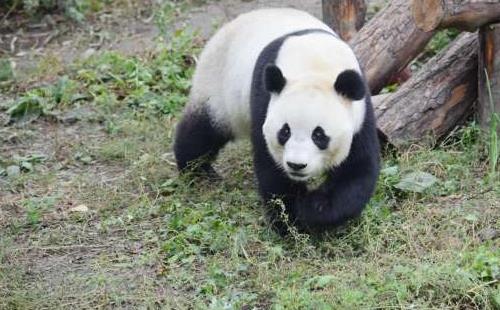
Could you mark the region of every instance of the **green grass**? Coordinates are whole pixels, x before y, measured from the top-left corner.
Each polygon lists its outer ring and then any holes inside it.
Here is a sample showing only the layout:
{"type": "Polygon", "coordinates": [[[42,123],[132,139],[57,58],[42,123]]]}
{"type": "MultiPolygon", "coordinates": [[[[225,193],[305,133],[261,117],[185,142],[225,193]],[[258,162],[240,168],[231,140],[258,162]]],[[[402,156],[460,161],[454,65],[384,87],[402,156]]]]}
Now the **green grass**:
{"type": "MultiPolygon", "coordinates": [[[[19,132],[20,142],[4,145],[0,166],[31,164],[16,177],[0,176],[0,309],[46,308],[127,308],[218,309],[496,309],[500,308],[499,277],[499,180],[490,178],[492,159],[488,138],[474,123],[456,131],[435,148],[416,144],[401,152],[384,154],[383,167],[375,195],[361,218],[321,238],[298,234],[283,239],[269,229],[256,191],[248,142],[228,145],[215,165],[223,178],[219,182],[198,181],[177,175],[171,150],[173,131],[186,97],[193,68],[193,56],[199,51],[192,35],[180,32],[167,44],[143,57],[128,57],[115,53],[106,52],[72,66],[54,82],[21,92],[8,110],[11,121],[8,134],[19,132]],[[433,175],[435,182],[416,191],[400,185],[402,180],[415,173],[433,175]],[[57,123],[62,114],[83,107],[90,109],[90,114],[72,125],[57,123]],[[84,204],[89,211],[76,213],[71,209],[84,204]]],[[[9,136],[0,130],[0,140],[9,136]]]]}
{"type": "Polygon", "coordinates": [[[490,109],[493,112],[490,118],[489,133],[489,149],[488,149],[490,168],[490,178],[498,178],[497,169],[497,163],[500,157],[499,152],[498,126],[498,124],[500,121],[500,116],[495,111],[494,99],[492,95],[491,86],[490,80],[488,74],[487,70],[485,67],[484,72],[486,79],[486,84],[487,86],[490,109]]]}
{"type": "MultiPolygon", "coordinates": [[[[87,14],[100,11],[105,7],[110,5],[113,1],[109,0],[66,0],[62,1],[52,0],[6,0],[4,3],[6,10],[5,12],[7,16],[15,12],[21,13],[31,17],[40,17],[47,13],[63,13],[65,17],[73,21],[81,23],[85,20],[87,14]]],[[[0,22],[3,23],[6,19],[1,16],[0,22]]]]}

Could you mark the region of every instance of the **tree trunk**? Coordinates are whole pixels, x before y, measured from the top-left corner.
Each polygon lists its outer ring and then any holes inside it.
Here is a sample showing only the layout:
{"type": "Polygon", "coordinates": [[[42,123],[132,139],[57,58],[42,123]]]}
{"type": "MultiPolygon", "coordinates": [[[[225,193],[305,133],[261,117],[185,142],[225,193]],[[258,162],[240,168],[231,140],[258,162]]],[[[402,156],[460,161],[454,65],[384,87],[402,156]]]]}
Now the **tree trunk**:
{"type": "Polygon", "coordinates": [[[434,138],[439,138],[446,134],[469,115],[477,98],[477,67],[478,45],[477,35],[467,33],[460,36],[445,49],[433,58],[415,75],[410,79],[395,93],[374,104],[379,128],[387,137],[389,142],[397,146],[406,144],[413,141],[421,141],[425,135],[432,134],[434,138]]]}
{"type": "Polygon", "coordinates": [[[367,6],[366,5],[365,0],[322,0],[323,18],[324,22],[338,33],[340,37],[346,41],[350,40],[364,24],[367,6]]]}
{"type": "Polygon", "coordinates": [[[490,23],[500,21],[500,2],[496,0],[412,0],[412,8],[416,24],[422,31],[433,31],[442,28],[448,28],[452,27],[472,32],[481,26],[490,23]]]}
{"type": "MultiPolygon", "coordinates": [[[[500,24],[496,24],[494,25],[488,25],[481,28],[479,34],[479,68],[478,72],[479,76],[479,86],[478,90],[479,94],[478,99],[478,111],[480,124],[484,127],[488,127],[491,117],[495,113],[500,116],[500,24]],[[489,90],[491,90],[491,99],[490,97],[489,90]],[[489,81],[489,88],[488,85],[488,79],[489,81]]],[[[499,131],[500,133],[500,126],[498,126],[499,131]]]]}
{"type": "Polygon", "coordinates": [[[425,32],[417,28],[413,18],[410,6],[410,2],[406,0],[392,0],[388,6],[381,11],[366,25],[358,32],[351,42],[351,44],[365,71],[370,88],[373,94],[377,94],[388,82],[391,77],[396,73],[402,70],[423,50],[433,34],[433,32],[425,32]]]}

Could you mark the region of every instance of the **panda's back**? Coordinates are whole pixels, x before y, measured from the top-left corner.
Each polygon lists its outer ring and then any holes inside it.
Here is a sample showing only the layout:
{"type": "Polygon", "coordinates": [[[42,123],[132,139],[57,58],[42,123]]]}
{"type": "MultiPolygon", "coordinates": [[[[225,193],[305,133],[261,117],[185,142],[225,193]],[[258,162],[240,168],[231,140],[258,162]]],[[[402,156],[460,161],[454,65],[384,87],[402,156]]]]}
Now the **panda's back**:
{"type": "Polygon", "coordinates": [[[332,32],[324,23],[307,13],[293,9],[262,9],[244,14],[222,27],[206,45],[200,57],[193,79],[193,85],[190,97],[190,104],[194,107],[207,105],[213,120],[222,126],[228,128],[236,138],[248,136],[250,128],[250,109],[249,104],[252,75],[258,56],[267,45],[274,40],[284,35],[305,29],[322,29],[332,32]]]}

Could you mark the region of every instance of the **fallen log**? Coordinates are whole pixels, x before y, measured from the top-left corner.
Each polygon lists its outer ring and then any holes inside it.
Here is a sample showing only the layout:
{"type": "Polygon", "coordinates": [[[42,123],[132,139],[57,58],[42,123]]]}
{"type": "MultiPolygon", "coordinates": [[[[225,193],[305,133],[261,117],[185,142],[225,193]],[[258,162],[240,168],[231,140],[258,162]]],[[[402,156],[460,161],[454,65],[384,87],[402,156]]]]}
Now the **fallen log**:
{"type": "Polygon", "coordinates": [[[323,19],[325,23],[338,33],[340,37],[346,41],[349,41],[357,32],[357,31],[363,27],[367,8],[365,0],[323,0],[322,5],[323,19]]]}
{"type": "Polygon", "coordinates": [[[434,57],[415,75],[402,85],[398,91],[385,98],[374,102],[378,126],[392,145],[399,146],[415,141],[421,141],[424,136],[431,134],[434,138],[439,138],[446,134],[469,115],[477,98],[478,44],[477,34],[465,33],[460,36],[444,50],[434,57]]]}
{"type": "Polygon", "coordinates": [[[403,70],[425,47],[434,34],[433,32],[425,32],[418,28],[414,21],[409,1],[405,0],[394,0],[370,20],[355,36],[350,42],[363,67],[371,90],[372,94],[376,94],[385,86],[394,74],[403,70]]]}
{"type": "Polygon", "coordinates": [[[500,21],[500,2],[497,0],[463,0],[459,1],[453,0],[412,0],[412,9],[416,25],[423,31],[432,31],[444,28],[455,28],[471,32],[476,31],[481,26],[490,23],[500,21]]]}
{"type": "MultiPolygon", "coordinates": [[[[488,128],[493,112],[500,116],[500,24],[495,24],[482,27],[479,32],[479,68],[478,73],[479,77],[478,98],[478,105],[477,107],[480,125],[484,128],[488,128]],[[491,99],[490,96],[490,89],[491,91],[491,99]]],[[[500,134],[500,123],[497,128],[500,134]]]]}

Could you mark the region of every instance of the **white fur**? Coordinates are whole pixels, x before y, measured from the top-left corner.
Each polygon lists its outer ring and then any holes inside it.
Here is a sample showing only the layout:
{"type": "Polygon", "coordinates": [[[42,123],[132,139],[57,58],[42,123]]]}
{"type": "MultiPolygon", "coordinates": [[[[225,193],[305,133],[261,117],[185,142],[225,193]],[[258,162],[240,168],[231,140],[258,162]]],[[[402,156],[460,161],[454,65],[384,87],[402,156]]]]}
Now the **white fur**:
{"type": "Polygon", "coordinates": [[[294,179],[303,180],[319,175],[325,170],[342,162],[348,155],[353,135],[355,131],[355,124],[351,119],[350,103],[342,103],[345,99],[334,93],[331,89],[327,91],[315,88],[313,79],[312,84],[296,82],[287,86],[279,96],[273,96],[263,128],[264,134],[268,148],[276,163],[282,167],[288,173],[292,172],[287,165],[287,162],[307,164],[306,168],[300,172],[304,177],[289,176],[294,179]],[[329,147],[325,150],[320,150],[311,139],[312,132],[317,126],[321,126],[330,138],[329,147]],[[291,138],[282,146],[278,143],[277,133],[286,122],[291,130],[291,138]]]}
{"type": "Polygon", "coordinates": [[[250,112],[249,108],[250,90],[254,66],[261,51],[273,40],[285,34],[303,29],[316,28],[331,31],[326,25],[307,13],[293,9],[261,9],[241,15],[220,29],[209,41],[202,52],[193,79],[193,86],[191,94],[190,103],[197,105],[206,101],[215,119],[222,126],[228,126],[238,138],[248,136],[250,131],[250,112]]]}
{"type": "MultiPolygon", "coordinates": [[[[365,109],[364,100],[352,102],[336,93],[333,87],[337,76],[344,70],[351,69],[360,72],[359,65],[352,51],[347,44],[334,36],[323,33],[313,33],[306,35],[288,38],[281,48],[276,63],[283,73],[287,81],[285,88],[281,94],[272,96],[263,130],[268,148],[276,163],[289,173],[285,162],[306,163],[307,167],[303,170],[304,178],[290,177],[302,180],[315,176],[331,166],[340,164],[348,155],[353,135],[359,130],[364,119],[365,109]],[[320,125],[330,137],[329,149],[320,151],[311,139],[312,130],[320,125]],[[289,123],[292,135],[283,148],[277,141],[277,133],[284,123],[289,123]]],[[[248,137],[250,132],[250,91],[254,66],[261,51],[273,40],[283,35],[303,29],[322,29],[333,33],[324,23],[307,13],[293,9],[263,9],[241,15],[218,31],[208,43],[201,55],[193,80],[189,109],[195,109],[206,103],[208,107],[213,121],[223,127],[229,128],[236,138],[248,137]]]]}

